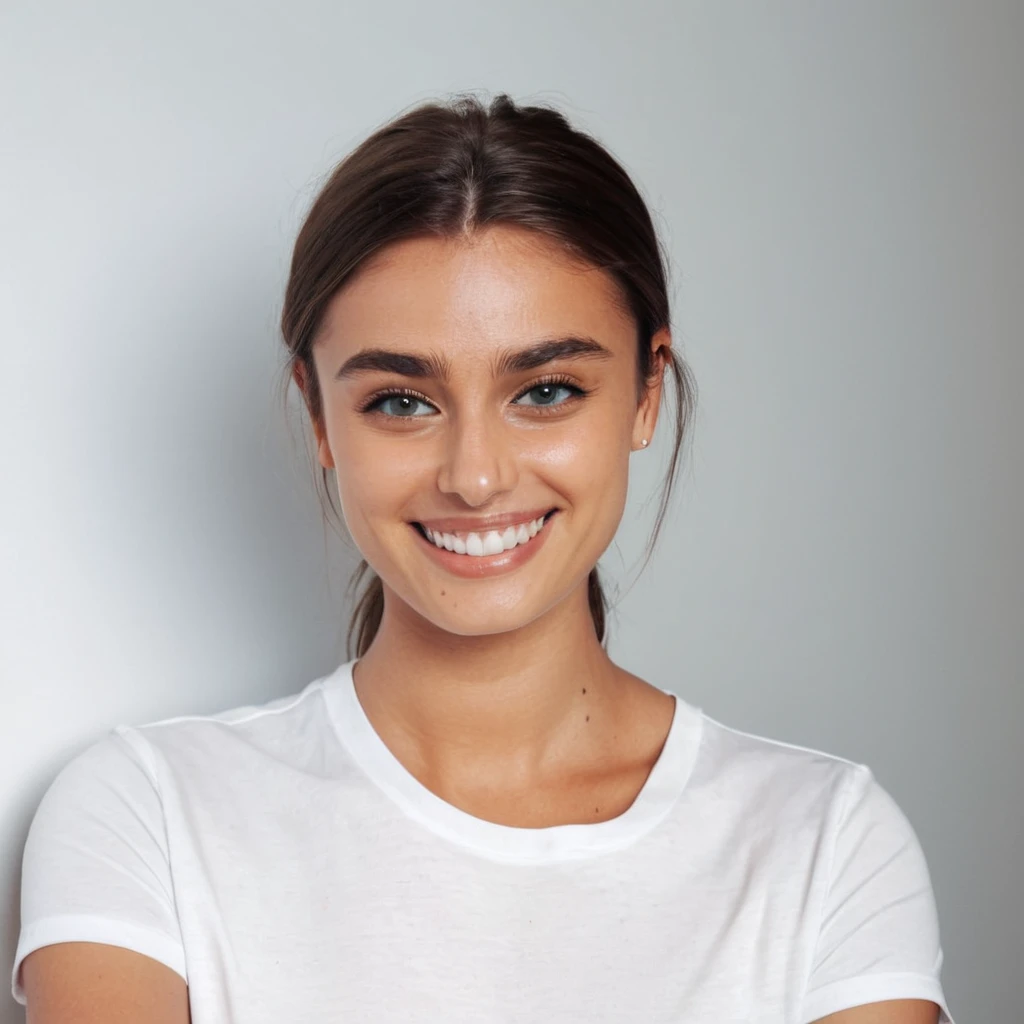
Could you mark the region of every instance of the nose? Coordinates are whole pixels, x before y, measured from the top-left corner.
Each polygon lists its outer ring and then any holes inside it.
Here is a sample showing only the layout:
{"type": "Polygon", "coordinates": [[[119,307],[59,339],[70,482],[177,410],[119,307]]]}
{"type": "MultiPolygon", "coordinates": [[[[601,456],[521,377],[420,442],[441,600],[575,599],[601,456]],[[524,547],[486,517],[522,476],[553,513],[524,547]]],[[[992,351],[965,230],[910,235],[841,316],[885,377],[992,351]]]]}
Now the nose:
{"type": "Polygon", "coordinates": [[[482,411],[462,415],[447,429],[438,475],[438,487],[444,493],[458,496],[468,505],[475,507],[484,505],[499,495],[513,490],[518,482],[518,470],[515,449],[508,427],[500,418],[482,411]]]}

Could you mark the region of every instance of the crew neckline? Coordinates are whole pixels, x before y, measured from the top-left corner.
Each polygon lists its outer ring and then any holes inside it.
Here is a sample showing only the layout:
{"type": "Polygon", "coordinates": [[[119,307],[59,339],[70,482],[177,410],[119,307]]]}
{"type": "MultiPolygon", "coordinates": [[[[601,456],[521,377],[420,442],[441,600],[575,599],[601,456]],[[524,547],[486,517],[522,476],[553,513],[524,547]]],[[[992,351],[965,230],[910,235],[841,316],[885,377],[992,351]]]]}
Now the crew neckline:
{"type": "Polygon", "coordinates": [[[451,804],[427,788],[397,759],[373,727],[358,698],[354,684],[353,668],[358,658],[342,663],[324,681],[323,690],[332,724],[342,744],[372,782],[413,819],[431,831],[456,844],[491,859],[519,863],[547,863],[593,857],[628,846],[663,821],[685,788],[695,762],[702,732],[703,715],[672,691],[658,687],[675,699],[673,718],[661,752],[634,801],[622,814],[603,822],[562,824],[537,828],[504,825],[479,818],[451,804]]]}

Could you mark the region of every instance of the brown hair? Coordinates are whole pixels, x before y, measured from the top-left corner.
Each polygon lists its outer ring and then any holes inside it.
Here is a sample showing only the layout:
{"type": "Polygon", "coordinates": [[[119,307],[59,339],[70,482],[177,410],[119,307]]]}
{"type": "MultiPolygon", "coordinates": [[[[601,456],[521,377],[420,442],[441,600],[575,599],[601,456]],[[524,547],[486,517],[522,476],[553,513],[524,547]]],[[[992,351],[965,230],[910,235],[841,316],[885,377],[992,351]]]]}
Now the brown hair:
{"type": "MultiPolygon", "coordinates": [[[[281,330],[288,352],[286,387],[301,364],[303,395],[312,422],[322,425],[322,403],[311,350],[329,302],[366,259],[392,243],[417,236],[456,237],[490,225],[508,224],[538,231],[561,244],[569,255],[608,272],[619,286],[637,329],[637,402],[658,368],[649,345],[655,332],[670,325],[665,256],[646,205],[624,168],[591,136],[572,127],[563,114],[550,107],[519,105],[502,93],[485,106],[477,97],[463,93],[448,103],[427,102],[401,114],[375,131],[336,166],[311,207],[296,239],[281,317],[281,330]]],[[[673,448],[644,568],[660,531],[678,469],[680,454],[697,395],[696,383],[687,364],[670,345],[665,369],[671,368],[676,388],[673,448]]],[[[348,658],[355,633],[357,658],[366,652],[381,622],[384,605],[382,581],[374,573],[355,606],[347,635],[348,658]]],[[[606,644],[607,600],[595,565],[588,579],[589,606],[599,641],[606,644]]],[[[333,510],[335,504],[325,468],[319,481],[333,510]]],[[[362,559],[349,584],[354,588],[370,568],[362,559]]]]}

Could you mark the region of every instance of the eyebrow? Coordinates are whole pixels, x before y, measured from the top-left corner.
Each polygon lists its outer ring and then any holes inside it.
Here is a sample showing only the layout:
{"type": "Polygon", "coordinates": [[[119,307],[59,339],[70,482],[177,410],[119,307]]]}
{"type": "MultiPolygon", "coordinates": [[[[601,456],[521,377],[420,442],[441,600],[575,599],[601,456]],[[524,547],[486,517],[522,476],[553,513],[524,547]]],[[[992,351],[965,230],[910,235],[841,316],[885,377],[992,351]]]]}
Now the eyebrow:
{"type": "MultiPolygon", "coordinates": [[[[492,370],[495,376],[528,371],[555,360],[566,358],[580,358],[602,360],[613,358],[613,353],[594,339],[583,336],[570,336],[561,338],[547,339],[517,350],[503,350],[492,363],[492,370]]],[[[445,357],[432,354],[424,356],[379,348],[371,348],[358,352],[347,360],[334,375],[335,381],[371,372],[388,372],[415,378],[437,378],[447,382],[450,378],[450,361],[445,357]]]]}

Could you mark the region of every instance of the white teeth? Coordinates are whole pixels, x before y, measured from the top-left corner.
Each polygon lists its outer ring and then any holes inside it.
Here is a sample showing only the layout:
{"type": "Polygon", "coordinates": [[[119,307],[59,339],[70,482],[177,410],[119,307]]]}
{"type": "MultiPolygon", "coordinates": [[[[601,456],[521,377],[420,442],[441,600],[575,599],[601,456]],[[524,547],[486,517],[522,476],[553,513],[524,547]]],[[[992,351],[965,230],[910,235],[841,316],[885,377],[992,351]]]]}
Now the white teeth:
{"type": "Polygon", "coordinates": [[[457,553],[477,557],[497,554],[528,542],[544,526],[544,518],[540,517],[530,522],[508,527],[503,531],[488,531],[482,534],[471,532],[465,535],[465,539],[454,534],[433,531],[423,527],[430,541],[438,547],[457,553]]]}
{"type": "Polygon", "coordinates": [[[485,534],[482,543],[484,555],[500,554],[505,550],[501,534],[495,531],[490,531],[485,534]]]}

